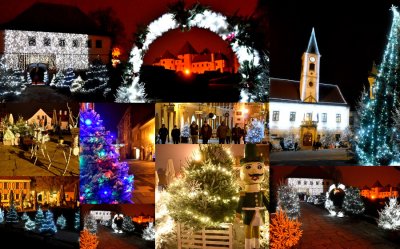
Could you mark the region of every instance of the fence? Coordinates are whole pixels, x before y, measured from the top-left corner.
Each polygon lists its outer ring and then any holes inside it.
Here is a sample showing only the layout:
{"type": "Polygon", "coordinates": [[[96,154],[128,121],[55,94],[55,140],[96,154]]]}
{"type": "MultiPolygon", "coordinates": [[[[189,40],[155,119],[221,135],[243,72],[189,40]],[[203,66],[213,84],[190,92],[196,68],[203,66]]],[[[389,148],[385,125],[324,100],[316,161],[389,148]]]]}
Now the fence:
{"type": "Polygon", "coordinates": [[[199,231],[194,231],[185,227],[181,224],[178,223],[177,228],[178,245],[178,249],[214,249],[223,249],[227,248],[232,249],[233,247],[233,229],[232,224],[227,224],[226,229],[225,227],[218,229],[210,229],[204,228],[199,231]]]}

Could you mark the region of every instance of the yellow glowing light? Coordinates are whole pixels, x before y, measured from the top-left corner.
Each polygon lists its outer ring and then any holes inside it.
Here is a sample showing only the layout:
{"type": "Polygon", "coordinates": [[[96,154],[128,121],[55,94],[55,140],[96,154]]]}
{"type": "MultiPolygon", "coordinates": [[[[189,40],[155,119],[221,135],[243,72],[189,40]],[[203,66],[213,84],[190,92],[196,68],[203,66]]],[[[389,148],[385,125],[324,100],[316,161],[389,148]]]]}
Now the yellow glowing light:
{"type": "Polygon", "coordinates": [[[149,134],[149,138],[150,142],[154,144],[154,138],[155,138],[154,134],[149,134]]]}
{"type": "Polygon", "coordinates": [[[112,53],[112,57],[116,59],[119,58],[120,54],[121,56],[121,52],[120,48],[116,47],[114,49],[113,47],[112,53]]]}
{"type": "Polygon", "coordinates": [[[188,69],[185,69],[184,71],[185,75],[190,75],[191,73],[192,72],[188,69]]]}

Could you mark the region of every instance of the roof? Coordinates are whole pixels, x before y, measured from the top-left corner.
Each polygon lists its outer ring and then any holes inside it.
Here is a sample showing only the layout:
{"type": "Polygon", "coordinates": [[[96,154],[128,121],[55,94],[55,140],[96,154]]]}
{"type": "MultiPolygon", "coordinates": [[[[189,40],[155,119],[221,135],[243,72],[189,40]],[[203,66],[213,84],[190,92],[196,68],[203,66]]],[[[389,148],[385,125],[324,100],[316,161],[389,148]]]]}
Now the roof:
{"type": "Polygon", "coordinates": [[[381,183],[377,180],[372,186],[371,188],[373,188],[377,187],[382,188],[383,187],[381,183]]]}
{"type": "Polygon", "coordinates": [[[176,55],[175,57],[169,50],[166,50],[162,56],[161,59],[176,59],[176,55]]]}
{"type": "Polygon", "coordinates": [[[91,34],[106,35],[105,33],[100,31],[93,19],[92,19],[77,7],[68,5],[60,4],[37,2],[10,21],[1,25],[0,24],[0,29],[24,30],[33,31],[55,32],[64,33],[91,34]]]}
{"type": "Polygon", "coordinates": [[[228,60],[225,54],[221,53],[215,53],[215,60],[228,60]]]}
{"type": "Polygon", "coordinates": [[[361,190],[370,190],[370,188],[369,187],[365,185],[361,190]]]}
{"type": "Polygon", "coordinates": [[[27,176],[0,176],[0,180],[31,180],[31,177],[27,176]]]}
{"type": "Polygon", "coordinates": [[[300,167],[296,167],[291,173],[286,176],[286,178],[299,178],[318,179],[332,179],[331,175],[326,171],[322,168],[318,166],[306,166],[308,167],[298,166],[300,167]]]}
{"type": "MultiPolygon", "coordinates": [[[[299,89],[300,85],[299,81],[284,79],[274,78],[270,78],[270,100],[277,100],[290,101],[301,102],[299,89]]],[[[348,105],[344,98],[338,86],[331,84],[319,83],[319,103],[326,103],[341,104],[348,105]]]]}
{"type": "Polygon", "coordinates": [[[178,53],[179,55],[190,54],[198,54],[198,53],[191,44],[187,41],[186,42],[183,46],[179,51],[178,53]]]}
{"type": "Polygon", "coordinates": [[[315,31],[313,27],[309,42],[307,48],[306,53],[311,53],[319,55],[320,54],[318,48],[317,42],[316,40],[315,31]]]}

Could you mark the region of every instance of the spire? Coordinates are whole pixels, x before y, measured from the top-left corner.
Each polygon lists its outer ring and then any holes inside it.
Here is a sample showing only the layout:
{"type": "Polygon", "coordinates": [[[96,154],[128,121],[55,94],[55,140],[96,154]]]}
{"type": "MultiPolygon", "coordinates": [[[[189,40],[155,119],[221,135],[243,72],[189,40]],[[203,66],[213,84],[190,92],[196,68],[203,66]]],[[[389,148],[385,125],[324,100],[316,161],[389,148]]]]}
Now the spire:
{"type": "Polygon", "coordinates": [[[320,54],[318,49],[317,40],[316,42],[315,31],[313,27],[312,31],[308,45],[306,52],[309,53],[317,54],[318,55],[320,54]]]}

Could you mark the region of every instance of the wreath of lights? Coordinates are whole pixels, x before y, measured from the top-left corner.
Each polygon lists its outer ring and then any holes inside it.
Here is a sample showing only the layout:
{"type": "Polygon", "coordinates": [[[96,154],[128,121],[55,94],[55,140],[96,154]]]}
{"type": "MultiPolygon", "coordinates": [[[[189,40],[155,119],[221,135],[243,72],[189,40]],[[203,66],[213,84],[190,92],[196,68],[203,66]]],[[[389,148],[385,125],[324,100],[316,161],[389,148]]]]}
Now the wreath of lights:
{"type": "MultiPolygon", "coordinates": [[[[116,102],[145,102],[147,101],[144,89],[144,84],[140,79],[140,70],[143,63],[144,56],[153,42],[167,32],[179,28],[183,31],[188,30],[194,27],[205,29],[215,33],[229,43],[241,66],[239,70],[242,77],[242,88],[240,94],[240,102],[253,102],[257,100],[253,93],[249,90],[251,83],[245,83],[248,81],[260,80],[263,76],[268,74],[266,68],[259,69],[262,64],[270,62],[268,56],[264,53],[262,54],[254,48],[239,39],[239,36],[244,34],[240,23],[235,24],[231,24],[227,17],[219,13],[210,10],[205,7],[198,4],[189,9],[184,9],[181,0],[167,13],[150,23],[145,30],[142,30],[136,34],[137,39],[133,48],[130,54],[129,65],[126,71],[127,81],[124,80],[124,86],[120,87],[117,92],[116,102]],[[250,75],[252,70],[258,73],[250,75]],[[130,86],[127,85],[131,82],[130,86]]],[[[262,91],[255,94],[261,96],[265,99],[268,93],[268,82],[265,82],[265,86],[262,87],[262,91]]]]}

